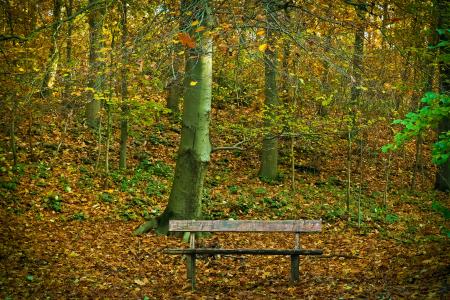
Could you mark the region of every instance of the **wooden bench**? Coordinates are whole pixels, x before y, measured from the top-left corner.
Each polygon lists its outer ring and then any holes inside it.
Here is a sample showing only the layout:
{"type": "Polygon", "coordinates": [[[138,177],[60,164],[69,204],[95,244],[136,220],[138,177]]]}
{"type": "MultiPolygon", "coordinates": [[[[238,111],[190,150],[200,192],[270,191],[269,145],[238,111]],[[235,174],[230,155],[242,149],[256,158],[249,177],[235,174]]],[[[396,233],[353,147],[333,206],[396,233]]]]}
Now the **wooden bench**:
{"type": "Polygon", "coordinates": [[[174,232],[190,232],[190,247],[179,249],[165,249],[163,252],[167,254],[179,254],[187,256],[187,276],[191,283],[193,290],[195,287],[195,265],[196,255],[214,255],[218,254],[233,255],[291,255],[291,282],[298,282],[299,278],[299,255],[321,255],[324,251],[315,249],[313,250],[302,249],[300,245],[300,234],[320,232],[322,227],[321,220],[285,220],[281,221],[241,220],[170,220],[169,225],[169,231],[174,232]],[[196,248],[195,243],[195,232],[289,232],[295,234],[295,246],[291,249],[233,249],[211,248],[196,248]]]}

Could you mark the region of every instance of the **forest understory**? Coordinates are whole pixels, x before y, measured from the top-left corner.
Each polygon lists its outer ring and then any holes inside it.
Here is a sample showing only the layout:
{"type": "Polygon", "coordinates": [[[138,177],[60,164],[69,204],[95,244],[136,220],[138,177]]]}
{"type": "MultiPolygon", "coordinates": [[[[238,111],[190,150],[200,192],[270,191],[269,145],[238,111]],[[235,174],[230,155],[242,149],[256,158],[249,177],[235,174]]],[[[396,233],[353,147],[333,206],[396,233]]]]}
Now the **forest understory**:
{"type": "MultiPolygon", "coordinates": [[[[345,139],[341,148],[337,142],[323,150],[321,166],[295,169],[295,191],[292,187],[289,164],[282,169],[280,178],[275,182],[264,183],[257,176],[257,147],[248,146],[248,151],[219,151],[213,154],[205,185],[204,214],[207,219],[324,219],[323,233],[302,236],[302,247],[324,249],[324,257],[301,257],[300,283],[289,284],[290,257],[268,256],[237,256],[203,257],[198,260],[197,287],[193,292],[186,278],[185,260],[181,257],[163,254],[162,249],[188,246],[178,238],[157,235],[152,232],[142,236],[134,236],[132,231],[144,221],[158,215],[167,203],[179,135],[178,124],[164,115],[157,123],[145,129],[146,135],[134,137],[130,144],[135,145],[129,171],[119,171],[113,166],[109,174],[104,173],[104,152],[96,170],[98,148],[93,134],[77,122],[69,123],[64,134],[64,120],[51,116],[33,123],[31,136],[18,142],[21,163],[13,170],[10,162],[3,156],[1,181],[0,294],[3,299],[240,299],[341,299],[357,298],[380,299],[447,299],[449,295],[450,258],[448,238],[445,231],[450,225],[437,207],[449,205],[448,194],[431,192],[433,167],[425,163],[418,175],[416,191],[409,191],[410,173],[404,166],[409,165],[404,158],[414,153],[414,143],[405,147],[405,154],[392,159],[391,182],[384,207],[384,169],[373,160],[365,159],[363,182],[359,176],[356,150],[354,168],[355,180],[349,215],[345,208],[345,139]],[[361,219],[358,225],[357,197],[361,199],[361,219]]],[[[215,234],[200,241],[207,246],[266,248],[292,248],[294,241],[292,234],[215,234]]],[[[212,132],[220,132],[219,120],[232,120],[233,113],[215,109],[215,119],[212,132]]],[[[295,164],[311,166],[317,154],[305,152],[296,156],[295,164]]],[[[386,142],[383,136],[373,134],[364,152],[386,142]]],[[[213,134],[215,144],[232,143],[213,134]]],[[[117,155],[111,150],[111,166],[117,165],[117,155]]],[[[29,123],[19,129],[26,138],[29,123]]],[[[2,136],[2,143],[6,144],[8,137],[2,136]]]]}
{"type": "MultiPolygon", "coordinates": [[[[201,0],[163,1],[123,0],[1,0],[0,13],[0,299],[363,299],[450,299],[450,0],[349,0],[340,1],[280,0],[246,1],[201,0]],[[301,235],[301,246],[306,249],[323,249],[323,255],[300,257],[300,282],[290,284],[290,256],[198,256],[195,291],[188,282],[185,257],[165,254],[164,249],[190,246],[179,237],[167,233],[170,219],[193,220],[322,220],[322,232],[301,235]]],[[[293,234],[269,233],[215,233],[197,240],[204,247],[271,249],[294,248],[297,242],[293,234]]]]}

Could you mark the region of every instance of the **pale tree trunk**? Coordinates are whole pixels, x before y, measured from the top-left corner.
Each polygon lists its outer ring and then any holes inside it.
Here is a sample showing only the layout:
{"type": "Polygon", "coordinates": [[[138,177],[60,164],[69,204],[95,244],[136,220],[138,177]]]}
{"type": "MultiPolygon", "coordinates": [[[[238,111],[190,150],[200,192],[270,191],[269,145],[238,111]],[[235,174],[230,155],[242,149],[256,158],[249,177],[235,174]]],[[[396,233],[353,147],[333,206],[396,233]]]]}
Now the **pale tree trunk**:
{"type": "MultiPolygon", "coordinates": [[[[438,12],[436,8],[437,7],[433,7],[432,18],[430,25],[430,34],[428,38],[428,44],[430,51],[429,55],[421,59],[421,69],[425,71],[425,80],[422,94],[433,90],[433,79],[435,71],[436,53],[435,49],[430,48],[438,43],[437,25],[438,19],[438,12]]],[[[413,171],[411,178],[411,190],[414,191],[416,187],[417,177],[418,170],[423,168],[422,156],[423,134],[420,132],[416,138],[416,150],[413,171]]],[[[417,101],[417,107],[414,108],[414,110],[418,110],[424,105],[419,101],[417,101]]]]}
{"type": "Polygon", "coordinates": [[[354,38],[353,66],[353,76],[351,90],[351,97],[350,101],[352,106],[358,106],[361,95],[362,78],[363,70],[364,41],[364,36],[365,28],[363,23],[365,19],[365,13],[363,4],[356,4],[355,8],[358,18],[354,38]]]}
{"type": "MultiPolygon", "coordinates": [[[[181,138],[173,183],[168,205],[157,221],[149,221],[136,230],[134,234],[140,234],[154,227],[158,233],[167,234],[169,219],[201,219],[202,207],[203,183],[210,157],[211,147],[209,133],[210,114],[211,108],[212,62],[212,40],[210,34],[203,34],[207,30],[195,33],[196,26],[189,26],[189,35],[195,39],[196,44],[194,48],[187,50],[184,86],[184,99],[181,138]]],[[[193,1],[182,1],[181,6],[182,16],[191,11],[192,20],[187,24],[191,24],[193,20],[200,20],[199,26],[209,27],[210,17],[211,12],[207,0],[195,0],[193,1]]]]}
{"type": "MultiPolygon", "coordinates": [[[[101,51],[104,46],[103,36],[102,31],[105,8],[103,3],[100,3],[99,6],[95,5],[92,9],[89,15],[89,34],[90,38],[89,43],[89,64],[88,87],[90,88],[87,94],[87,106],[86,110],[87,124],[92,128],[96,128],[99,123],[99,114],[101,106],[101,102],[98,96],[103,93],[105,81],[105,75],[104,73],[105,65],[101,51]]],[[[95,2],[97,0],[89,0],[90,4],[95,2]]]]}
{"type": "Polygon", "coordinates": [[[180,52],[182,48],[175,46],[173,51],[172,58],[171,74],[172,76],[171,81],[169,84],[169,90],[167,100],[167,108],[170,109],[172,114],[175,115],[179,113],[180,99],[183,93],[183,82],[182,77],[183,77],[182,73],[179,69],[181,64],[181,58],[178,52],[180,52]]]}
{"type": "MultiPolygon", "coordinates": [[[[450,158],[445,163],[438,166],[438,171],[436,176],[435,189],[450,192],[450,158]]],[[[446,0],[438,0],[436,1],[438,13],[438,29],[450,29],[450,1],[446,0]]],[[[439,65],[440,75],[440,92],[448,96],[450,92],[450,70],[449,63],[441,61],[439,65]]],[[[450,117],[446,116],[439,124],[437,132],[438,135],[450,131],[450,117]]],[[[448,46],[444,47],[440,47],[441,51],[440,56],[442,57],[450,55],[448,46]]],[[[439,42],[448,41],[448,33],[440,31],[439,42]]]]}
{"type": "Polygon", "coordinates": [[[266,49],[264,55],[265,81],[265,109],[264,122],[265,134],[262,145],[261,164],[259,175],[263,180],[273,180],[277,177],[278,157],[278,139],[274,134],[270,133],[272,125],[274,124],[275,111],[279,105],[277,83],[277,55],[274,44],[275,40],[273,34],[273,29],[276,24],[276,19],[275,3],[272,1],[264,1],[267,18],[267,24],[266,35],[268,47],[266,49]]]}
{"type": "Polygon", "coordinates": [[[350,123],[348,127],[348,140],[347,163],[347,182],[346,205],[347,213],[350,214],[350,204],[352,181],[351,182],[352,148],[353,138],[357,131],[356,117],[357,111],[360,106],[362,80],[363,66],[364,44],[364,35],[365,29],[363,24],[365,17],[365,4],[353,3],[357,16],[357,21],[354,39],[354,48],[352,64],[352,83],[351,88],[350,103],[349,103],[351,112],[350,119],[350,123]]]}
{"type": "MultiPolygon", "coordinates": [[[[328,106],[330,103],[331,96],[330,69],[330,65],[329,61],[325,60],[323,64],[322,84],[323,88],[324,96],[323,102],[319,103],[319,107],[318,114],[322,117],[326,117],[328,114],[328,106]]],[[[324,50],[326,56],[330,53],[333,33],[333,29],[329,29],[324,39],[324,50]]],[[[330,2],[327,7],[326,14],[327,18],[332,19],[332,3],[330,2]]]]}
{"type": "Polygon", "coordinates": [[[52,28],[51,45],[50,50],[49,57],[46,70],[41,86],[41,97],[48,97],[50,94],[55,82],[56,74],[59,60],[59,56],[58,41],[59,30],[61,26],[61,16],[62,0],[54,0],[53,9],[53,20],[54,24],[52,28]]]}
{"type": "MultiPolygon", "coordinates": [[[[66,71],[64,77],[64,90],[63,94],[64,102],[64,108],[70,107],[69,101],[72,79],[72,73],[70,70],[72,67],[72,53],[73,43],[72,38],[73,26],[72,21],[69,21],[67,29],[66,38],[67,42],[66,43],[66,71]]],[[[71,17],[73,10],[73,0],[69,0],[66,4],[66,13],[67,17],[71,17]]]]}
{"type": "Polygon", "coordinates": [[[128,51],[126,43],[128,38],[127,19],[127,0],[122,0],[121,15],[121,19],[122,39],[121,44],[122,58],[121,81],[121,110],[120,133],[120,148],[119,169],[126,169],[127,155],[128,126],[129,113],[128,96],[128,85],[127,81],[128,71],[128,51]]]}
{"type": "MultiPolygon", "coordinates": [[[[182,45],[179,44],[175,44],[173,49],[172,58],[171,73],[172,77],[169,84],[168,89],[168,95],[166,104],[167,108],[171,110],[172,116],[178,115],[180,111],[180,105],[181,99],[183,95],[183,73],[180,69],[183,63],[183,59],[181,53],[183,49],[182,45]]],[[[189,24],[189,20],[193,20],[189,16],[185,16],[181,15],[179,26],[181,29],[188,28],[189,24]]],[[[186,52],[185,56],[189,54],[186,52]]]]}

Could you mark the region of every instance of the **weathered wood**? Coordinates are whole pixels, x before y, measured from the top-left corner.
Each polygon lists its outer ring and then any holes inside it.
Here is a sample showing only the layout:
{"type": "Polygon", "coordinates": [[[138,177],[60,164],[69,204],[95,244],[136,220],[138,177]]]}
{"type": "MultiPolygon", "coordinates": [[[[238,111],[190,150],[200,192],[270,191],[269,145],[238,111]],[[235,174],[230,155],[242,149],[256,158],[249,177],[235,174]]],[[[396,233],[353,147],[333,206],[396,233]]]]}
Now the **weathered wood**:
{"type": "Polygon", "coordinates": [[[294,283],[298,282],[299,280],[299,255],[291,255],[291,282],[294,283]]]}
{"type": "Polygon", "coordinates": [[[169,231],[184,232],[303,232],[305,233],[320,232],[322,228],[321,220],[277,220],[273,221],[253,220],[170,220],[169,227],[169,231]]]}
{"type": "Polygon", "coordinates": [[[196,278],[195,273],[196,275],[195,259],[196,261],[196,254],[189,254],[186,259],[187,267],[187,279],[191,281],[191,285],[192,289],[195,289],[196,278]]]}
{"type": "MultiPolygon", "coordinates": [[[[298,255],[291,255],[291,283],[295,283],[299,281],[299,274],[300,256],[298,255]]],[[[296,232],[298,233],[295,233],[295,242],[294,249],[299,250],[301,249],[300,240],[300,233],[296,232]]]]}
{"type": "Polygon", "coordinates": [[[197,255],[214,255],[218,254],[231,255],[287,255],[291,256],[291,282],[298,282],[299,278],[299,267],[300,255],[322,255],[324,251],[317,249],[302,249],[300,242],[300,233],[309,233],[320,232],[322,228],[321,220],[297,220],[275,221],[245,220],[170,220],[169,225],[169,231],[190,233],[190,248],[178,249],[164,249],[163,253],[170,254],[183,255],[187,255],[187,276],[191,283],[192,288],[194,290],[196,281],[195,274],[195,260],[197,255]],[[195,248],[195,232],[290,232],[295,233],[294,249],[232,249],[210,248],[195,248]]]}
{"type": "Polygon", "coordinates": [[[170,254],[183,254],[187,255],[198,254],[200,255],[205,254],[215,255],[215,254],[238,255],[295,255],[322,255],[323,251],[319,249],[231,249],[209,248],[186,248],[184,249],[167,249],[163,250],[163,253],[170,254]]]}

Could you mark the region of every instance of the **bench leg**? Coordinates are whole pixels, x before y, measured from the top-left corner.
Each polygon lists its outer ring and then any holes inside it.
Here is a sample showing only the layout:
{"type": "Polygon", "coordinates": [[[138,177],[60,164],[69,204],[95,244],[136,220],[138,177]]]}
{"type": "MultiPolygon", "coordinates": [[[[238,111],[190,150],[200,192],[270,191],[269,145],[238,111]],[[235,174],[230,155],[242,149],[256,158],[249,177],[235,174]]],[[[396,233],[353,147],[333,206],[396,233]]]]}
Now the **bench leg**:
{"type": "Polygon", "coordinates": [[[194,254],[190,254],[188,255],[187,256],[187,279],[191,281],[191,286],[194,291],[195,288],[195,272],[195,263],[196,255],[194,254]]]}
{"type": "Polygon", "coordinates": [[[298,282],[299,280],[299,255],[291,255],[291,282],[294,283],[298,282]]]}

